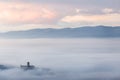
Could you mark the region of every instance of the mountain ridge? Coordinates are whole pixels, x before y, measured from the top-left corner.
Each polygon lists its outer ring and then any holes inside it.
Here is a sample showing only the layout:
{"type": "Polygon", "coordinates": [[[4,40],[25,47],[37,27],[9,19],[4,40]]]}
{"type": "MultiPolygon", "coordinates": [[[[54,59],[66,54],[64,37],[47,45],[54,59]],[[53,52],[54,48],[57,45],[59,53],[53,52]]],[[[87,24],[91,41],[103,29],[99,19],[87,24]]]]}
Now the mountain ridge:
{"type": "Polygon", "coordinates": [[[3,33],[0,33],[0,38],[77,38],[92,37],[99,38],[110,37],[114,38],[115,37],[120,37],[120,27],[118,26],[114,27],[110,26],[85,26],[85,27],[69,28],[56,29],[52,28],[42,29],[34,29],[22,31],[11,31],[3,33]]]}

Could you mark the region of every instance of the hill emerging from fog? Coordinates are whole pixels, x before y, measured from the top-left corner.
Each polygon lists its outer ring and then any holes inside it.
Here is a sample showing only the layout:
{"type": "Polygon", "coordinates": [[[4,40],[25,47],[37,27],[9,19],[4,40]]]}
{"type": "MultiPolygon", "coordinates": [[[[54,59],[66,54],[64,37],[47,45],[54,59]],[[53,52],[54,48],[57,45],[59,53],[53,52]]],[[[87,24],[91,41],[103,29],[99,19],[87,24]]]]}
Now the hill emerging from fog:
{"type": "Polygon", "coordinates": [[[94,27],[85,26],[87,27],[72,28],[55,29],[51,28],[45,29],[34,29],[23,31],[13,31],[4,33],[0,33],[0,38],[88,38],[88,37],[92,38],[96,37],[94,38],[109,38],[107,37],[113,38],[120,37],[120,27],[103,26],[98,26],[94,27]]]}

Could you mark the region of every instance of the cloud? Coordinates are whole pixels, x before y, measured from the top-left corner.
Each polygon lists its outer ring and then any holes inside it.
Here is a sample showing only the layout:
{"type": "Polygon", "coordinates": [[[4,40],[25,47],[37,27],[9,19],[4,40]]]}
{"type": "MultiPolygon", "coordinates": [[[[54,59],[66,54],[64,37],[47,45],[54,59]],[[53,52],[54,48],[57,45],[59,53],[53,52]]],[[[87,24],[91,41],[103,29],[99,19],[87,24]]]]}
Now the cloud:
{"type": "Polygon", "coordinates": [[[71,16],[67,16],[62,19],[61,20],[61,21],[69,24],[72,23],[73,24],[74,23],[75,24],[80,23],[82,25],[101,25],[99,24],[106,25],[111,25],[115,26],[120,25],[120,20],[119,22],[120,14],[118,13],[114,13],[112,14],[108,14],[94,15],[79,15],[81,14],[71,16]]]}
{"type": "Polygon", "coordinates": [[[54,17],[55,19],[56,15],[55,11],[54,11],[47,6],[41,5],[32,4],[24,3],[20,3],[10,2],[12,3],[1,2],[0,5],[0,22],[3,24],[21,24],[36,23],[50,23],[54,22],[54,17]]]}
{"type": "Polygon", "coordinates": [[[106,13],[110,13],[114,12],[114,10],[110,8],[107,8],[103,9],[103,12],[106,13]]]}
{"type": "Polygon", "coordinates": [[[120,5],[119,7],[120,0],[0,0],[0,30],[2,31],[19,30],[17,29],[22,30],[36,28],[44,28],[58,27],[73,27],[85,25],[98,25],[96,24],[105,25],[115,25],[119,26],[119,21],[117,17],[116,19],[117,15],[119,18],[120,9],[120,5]],[[101,19],[100,21],[100,16],[105,18],[105,20],[101,19]],[[26,26],[25,28],[25,25],[30,25],[32,26],[26,26]],[[36,25],[35,26],[31,25],[32,24],[36,25]],[[110,19],[113,18],[112,20],[110,19]],[[104,21],[107,20],[109,21],[104,21]],[[17,28],[20,27],[22,28],[17,28]],[[108,17],[109,15],[109,19],[108,17]],[[98,16],[98,20],[97,18],[98,16]],[[113,17],[110,17],[111,16],[113,17]],[[88,19],[89,18],[91,19],[88,19]],[[101,22],[98,22],[99,21],[101,22]],[[42,26],[39,26],[40,25],[42,26]],[[8,27],[10,28],[7,28],[8,27]]]}

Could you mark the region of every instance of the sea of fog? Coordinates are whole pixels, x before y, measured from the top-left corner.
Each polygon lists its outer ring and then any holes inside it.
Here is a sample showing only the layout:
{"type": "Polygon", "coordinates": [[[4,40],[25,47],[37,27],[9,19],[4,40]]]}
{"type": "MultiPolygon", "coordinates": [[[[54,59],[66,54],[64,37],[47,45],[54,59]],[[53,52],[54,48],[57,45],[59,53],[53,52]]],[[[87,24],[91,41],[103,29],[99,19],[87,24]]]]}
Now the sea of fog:
{"type": "Polygon", "coordinates": [[[0,39],[0,80],[120,80],[120,38],[90,38],[62,39],[49,39],[45,38],[47,39],[0,39]],[[30,61],[32,65],[36,66],[36,68],[37,69],[24,71],[20,67],[21,64],[25,65],[27,61],[30,61]]]}

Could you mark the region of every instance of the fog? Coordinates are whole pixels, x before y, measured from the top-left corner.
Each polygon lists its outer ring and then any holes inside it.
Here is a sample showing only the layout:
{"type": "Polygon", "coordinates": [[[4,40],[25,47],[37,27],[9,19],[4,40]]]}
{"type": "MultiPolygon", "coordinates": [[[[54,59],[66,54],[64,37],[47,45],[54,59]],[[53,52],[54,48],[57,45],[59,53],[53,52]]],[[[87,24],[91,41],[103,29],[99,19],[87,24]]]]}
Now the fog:
{"type": "Polygon", "coordinates": [[[111,68],[111,66],[109,69],[109,66],[105,68],[103,68],[107,65],[102,66],[101,64],[101,66],[97,66],[92,68],[87,68],[82,70],[74,71],[73,70],[69,71],[68,71],[52,70],[48,68],[39,68],[32,70],[27,70],[27,71],[17,67],[11,67],[8,69],[0,70],[0,80],[118,80],[120,79],[119,74],[120,74],[120,70],[118,66],[116,67],[111,68]]]}
{"type": "Polygon", "coordinates": [[[120,80],[120,67],[119,69],[120,63],[120,39],[118,38],[114,39],[110,38],[108,39],[1,39],[0,42],[0,80],[120,80]],[[24,70],[20,68],[20,64],[25,65],[27,61],[30,61],[32,65],[34,65],[36,68],[32,70],[24,70]]]}

